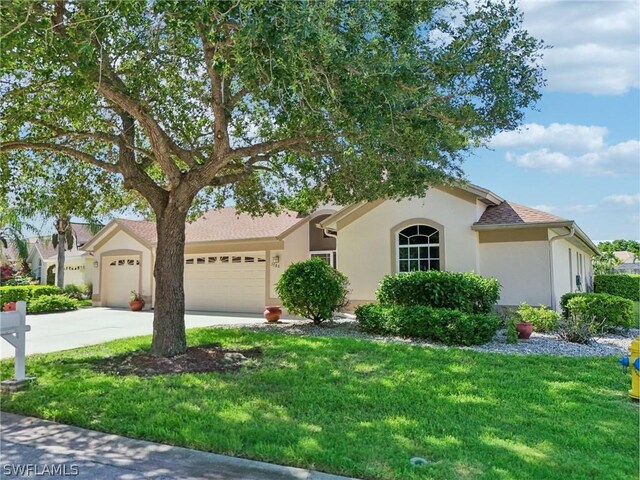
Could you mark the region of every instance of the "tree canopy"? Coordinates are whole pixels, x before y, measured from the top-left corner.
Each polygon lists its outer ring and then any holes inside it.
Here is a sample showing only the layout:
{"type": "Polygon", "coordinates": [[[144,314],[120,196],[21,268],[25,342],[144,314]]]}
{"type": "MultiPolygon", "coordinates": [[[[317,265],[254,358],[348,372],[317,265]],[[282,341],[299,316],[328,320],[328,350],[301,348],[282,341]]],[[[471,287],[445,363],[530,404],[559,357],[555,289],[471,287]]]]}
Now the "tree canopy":
{"type": "Polygon", "coordinates": [[[276,210],[282,206],[306,212],[322,201],[332,200],[340,204],[380,198],[399,198],[423,193],[428,186],[461,179],[464,153],[501,131],[517,127],[525,109],[537,101],[543,80],[539,61],[542,45],[522,28],[522,16],[513,2],[489,1],[471,5],[459,0],[402,1],[372,0],[288,1],[68,0],[42,1],[18,0],[2,6],[0,27],[3,49],[1,61],[0,152],[9,155],[26,149],[36,156],[44,152],[65,155],[77,165],[87,164],[122,176],[124,187],[137,191],[149,204],[158,222],[158,252],[155,272],[157,289],[162,291],[155,309],[156,329],[171,324],[181,346],[158,347],[154,332],[154,350],[166,353],[184,348],[181,263],[168,257],[178,256],[184,244],[184,223],[188,211],[232,201],[238,209],[257,214],[276,210]]]}

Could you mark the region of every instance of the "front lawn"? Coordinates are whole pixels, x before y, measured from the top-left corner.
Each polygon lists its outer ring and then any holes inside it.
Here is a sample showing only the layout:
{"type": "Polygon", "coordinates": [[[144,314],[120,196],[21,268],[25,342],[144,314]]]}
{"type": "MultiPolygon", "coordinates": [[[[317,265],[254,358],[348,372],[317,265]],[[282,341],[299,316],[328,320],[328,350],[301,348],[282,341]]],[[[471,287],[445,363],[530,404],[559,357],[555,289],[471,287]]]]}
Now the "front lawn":
{"type": "MultiPolygon", "coordinates": [[[[150,346],[150,337],[120,340],[94,347],[28,358],[27,371],[38,378],[37,384],[24,391],[2,397],[2,409],[126,436],[364,478],[425,479],[633,479],[637,474],[638,406],[626,397],[631,377],[623,372],[614,358],[583,358],[489,354],[457,349],[432,349],[343,338],[306,338],[240,330],[196,329],[188,331],[189,345],[221,342],[225,347],[244,348],[262,346],[263,355],[256,364],[232,373],[197,373],[149,377],[115,376],[95,371],[97,359],[150,346]],[[416,455],[430,460],[427,466],[411,467],[408,460],[416,455]]],[[[0,363],[2,379],[12,376],[12,361],[0,363]]]]}

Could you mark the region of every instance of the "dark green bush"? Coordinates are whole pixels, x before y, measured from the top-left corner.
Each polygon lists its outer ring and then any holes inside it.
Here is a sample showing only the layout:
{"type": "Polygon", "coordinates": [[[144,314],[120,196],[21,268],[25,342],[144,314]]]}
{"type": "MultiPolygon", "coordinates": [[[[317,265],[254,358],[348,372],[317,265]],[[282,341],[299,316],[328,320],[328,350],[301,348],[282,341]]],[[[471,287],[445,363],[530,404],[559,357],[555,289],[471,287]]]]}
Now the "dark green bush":
{"type": "Polygon", "coordinates": [[[38,285],[27,285],[23,286],[4,286],[0,287],[0,304],[22,300],[27,302],[42,295],[51,295],[60,293],[60,289],[56,286],[38,285]]]}
{"type": "Polygon", "coordinates": [[[543,305],[536,307],[531,306],[526,303],[522,303],[516,311],[517,316],[521,321],[531,323],[533,327],[534,331],[543,333],[555,331],[559,325],[559,319],[560,315],[555,311],[549,309],[543,305]]]}
{"type": "Polygon", "coordinates": [[[55,295],[43,295],[30,301],[27,305],[27,312],[31,314],[73,310],[78,308],[78,301],[62,294],[57,294],[55,295]]]}
{"type": "Polygon", "coordinates": [[[500,285],[496,278],[486,278],[474,273],[457,273],[431,270],[433,271],[420,271],[384,276],[375,295],[382,305],[409,306],[427,306],[435,308],[445,308],[468,313],[490,313],[499,298],[500,285]]]}
{"type": "Polygon", "coordinates": [[[388,334],[427,339],[444,343],[448,345],[472,345],[486,343],[493,338],[500,324],[500,320],[498,316],[491,314],[471,314],[449,309],[435,308],[424,306],[385,306],[378,304],[367,304],[359,306],[356,310],[356,317],[362,328],[366,331],[381,334],[388,334]]]}
{"type": "Polygon", "coordinates": [[[627,329],[637,324],[637,320],[633,316],[633,302],[625,298],[613,295],[602,293],[566,293],[561,299],[562,314],[564,319],[569,319],[571,312],[571,300],[577,298],[584,298],[584,303],[580,303],[582,312],[594,319],[592,330],[595,332],[601,325],[603,330],[609,330],[613,328],[620,327],[627,329]]]}
{"type": "Polygon", "coordinates": [[[290,313],[312,319],[316,324],[333,317],[333,315],[348,303],[347,298],[349,283],[347,277],[320,259],[316,258],[305,261],[291,264],[282,275],[276,286],[276,291],[284,306],[290,313]]]}
{"type": "Polygon", "coordinates": [[[596,293],[604,293],[623,297],[633,301],[640,301],[640,275],[634,274],[607,274],[605,275],[596,275],[594,278],[594,289],[596,293]]]}

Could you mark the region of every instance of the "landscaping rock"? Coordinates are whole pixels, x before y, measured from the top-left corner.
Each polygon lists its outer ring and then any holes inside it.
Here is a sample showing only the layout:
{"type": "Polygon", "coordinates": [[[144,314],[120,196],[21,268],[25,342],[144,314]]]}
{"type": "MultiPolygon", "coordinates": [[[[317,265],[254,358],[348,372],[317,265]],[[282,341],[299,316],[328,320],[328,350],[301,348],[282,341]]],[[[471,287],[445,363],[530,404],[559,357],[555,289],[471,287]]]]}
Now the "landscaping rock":
{"type": "Polygon", "coordinates": [[[286,320],[276,325],[240,325],[217,326],[211,328],[245,328],[257,332],[262,331],[266,328],[270,331],[292,335],[360,338],[385,343],[399,343],[408,345],[441,348],[458,348],[483,352],[502,353],[522,355],[539,354],[574,356],[598,356],[621,355],[627,354],[632,339],[640,334],[640,329],[631,329],[626,332],[611,333],[595,336],[590,344],[584,345],[561,341],[554,334],[533,333],[528,341],[520,341],[516,344],[510,344],[506,342],[506,330],[499,330],[492,341],[484,345],[465,347],[449,347],[435,342],[397,337],[387,337],[363,332],[353,318],[337,318],[332,321],[318,325],[302,320],[286,320]]]}

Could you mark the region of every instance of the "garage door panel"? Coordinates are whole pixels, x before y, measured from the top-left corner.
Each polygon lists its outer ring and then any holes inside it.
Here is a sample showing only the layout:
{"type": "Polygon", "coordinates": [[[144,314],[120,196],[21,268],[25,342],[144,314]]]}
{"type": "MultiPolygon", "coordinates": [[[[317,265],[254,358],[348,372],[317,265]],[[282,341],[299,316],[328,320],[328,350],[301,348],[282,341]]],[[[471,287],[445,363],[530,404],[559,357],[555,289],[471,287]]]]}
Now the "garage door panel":
{"type": "Polygon", "coordinates": [[[257,252],[239,255],[227,254],[203,257],[193,257],[187,256],[185,262],[185,303],[187,309],[196,310],[248,312],[261,312],[264,307],[264,300],[266,288],[266,262],[257,262],[258,257],[264,260],[264,253],[257,252]],[[205,258],[204,262],[198,262],[198,258],[205,258]]]}
{"type": "Polygon", "coordinates": [[[140,268],[140,263],[139,256],[124,256],[104,257],[102,264],[103,271],[102,280],[102,288],[104,299],[101,304],[110,307],[128,307],[130,298],[131,290],[139,290],[140,268]]]}

